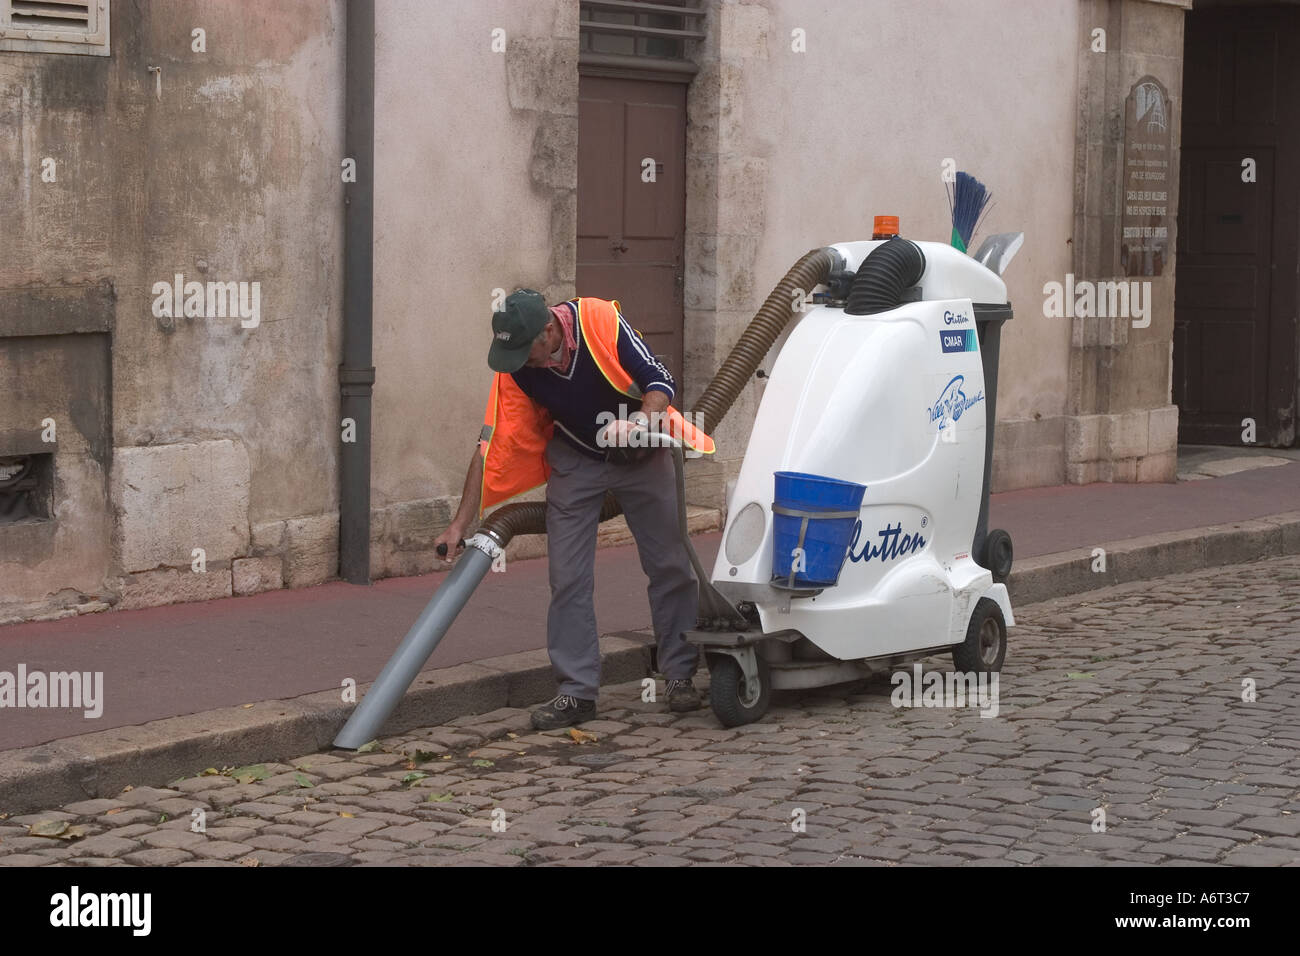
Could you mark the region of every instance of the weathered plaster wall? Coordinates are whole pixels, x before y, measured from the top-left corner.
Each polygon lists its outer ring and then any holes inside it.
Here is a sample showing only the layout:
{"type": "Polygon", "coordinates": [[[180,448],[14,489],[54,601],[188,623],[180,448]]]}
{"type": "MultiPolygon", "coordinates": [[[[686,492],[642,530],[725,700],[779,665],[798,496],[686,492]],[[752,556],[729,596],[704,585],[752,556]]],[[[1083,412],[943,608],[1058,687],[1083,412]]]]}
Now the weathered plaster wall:
{"type": "MultiPolygon", "coordinates": [[[[70,329],[48,304],[52,291],[108,284],[112,300],[103,321],[112,376],[50,375],[29,404],[56,409],[82,399],[112,410],[102,465],[120,494],[105,502],[106,475],[61,463],[56,547],[40,556],[0,528],[0,550],[0,608],[80,603],[97,596],[129,603],[160,603],[232,592],[235,565],[260,538],[252,529],[266,520],[305,515],[310,526],[278,541],[262,584],[279,586],[278,576],[301,583],[333,575],[337,556],[305,570],[293,554],[311,552],[329,539],[336,501],[337,392],[342,246],[339,202],[343,63],[342,4],[297,0],[265,4],[120,0],[112,5],[111,57],[6,53],[0,56],[0,188],[6,223],[0,238],[0,335],[18,330],[57,351],[86,333],[70,329]],[[155,316],[153,285],[179,274],[187,281],[260,283],[260,323],[243,329],[238,318],[155,316]],[[191,550],[208,551],[208,571],[188,578],[191,550]],[[57,181],[42,182],[42,158],[56,160],[57,181]],[[206,31],[204,53],[192,49],[195,28],[206,31]],[[162,67],[158,96],[151,67],[162,67]],[[98,509],[71,507],[97,498],[98,509]]],[[[0,410],[0,434],[30,425],[0,410]]]]}
{"type": "MultiPolygon", "coordinates": [[[[1063,479],[1063,437],[1070,330],[1067,323],[1042,318],[1042,283],[1069,270],[1071,254],[1075,80],[1073,67],[1078,5],[1074,0],[993,0],[976,4],[866,2],[810,5],[787,0],[755,3],[721,0],[710,6],[709,38],[700,56],[701,72],[692,89],[688,149],[692,174],[688,196],[687,365],[690,382],[705,383],[742,326],[791,264],[808,249],[836,241],[870,237],[873,214],[897,214],[907,237],[944,241],[951,228],[940,163],[950,157],[989,186],[995,199],[980,235],[1023,229],[1027,242],[1006,276],[1017,318],[1004,329],[998,417],[1018,423],[1018,454],[1009,457],[1006,435],[1000,433],[998,483],[1002,488],[1053,483],[1063,479]],[[791,49],[795,29],[805,30],[806,53],[791,49]]],[[[734,472],[748,435],[761,384],[752,384],[720,431],[721,459],[713,467],[717,486],[734,472]]]]}
{"type": "Polygon", "coordinates": [[[372,574],[412,573],[435,566],[430,543],[447,525],[478,435],[492,374],[486,364],[494,290],[534,287],[555,303],[573,295],[576,263],[577,0],[525,4],[510,0],[456,4],[404,0],[377,4],[375,280],[375,427],[373,453],[372,574]],[[503,30],[504,52],[493,51],[494,30],[503,30]]]}

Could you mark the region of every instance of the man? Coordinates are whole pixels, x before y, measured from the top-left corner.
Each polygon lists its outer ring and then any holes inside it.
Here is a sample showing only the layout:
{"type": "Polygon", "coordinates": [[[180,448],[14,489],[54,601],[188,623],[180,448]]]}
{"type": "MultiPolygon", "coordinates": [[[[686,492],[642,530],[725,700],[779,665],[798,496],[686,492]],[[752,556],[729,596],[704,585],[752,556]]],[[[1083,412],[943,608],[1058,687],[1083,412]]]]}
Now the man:
{"type": "Polygon", "coordinates": [[[470,463],[460,506],[450,526],[434,543],[455,552],[470,525],[482,510],[546,482],[546,515],[551,601],[547,622],[548,651],[559,685],[557,697],[531,715],[538,730],[569,726],[595,717],[600,665],[593,596],[595,548],[599,514],[606,491],[613,491],[624,511],[646,574],[660,670],[666,678],[669,709],[679,712],[698,708],[701,700],[692,682],[698,654],[682,634],[696,625],[698,588],[678,532],[675,473],[668,449],[632,452],[649,444],[646,427],[664,422],[666,430],[696,451],[712,453],[712,439],[689,424],[671,407],[675,381],[619,312],[618,302],[580,297],[548,309],[540,293],[523,289],[507,297],[503,311],[494,313],[488,363],[495,372],[479,446],[470,463]],[[639,412],[626,413],[638,400],[639,412]]]}

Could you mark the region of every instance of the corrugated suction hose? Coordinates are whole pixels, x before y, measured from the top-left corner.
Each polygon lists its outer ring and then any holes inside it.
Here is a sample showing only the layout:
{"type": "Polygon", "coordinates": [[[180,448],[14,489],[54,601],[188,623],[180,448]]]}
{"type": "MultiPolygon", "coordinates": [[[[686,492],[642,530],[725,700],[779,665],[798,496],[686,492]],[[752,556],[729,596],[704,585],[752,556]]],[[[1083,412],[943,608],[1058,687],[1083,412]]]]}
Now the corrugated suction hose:
{"type": "MultiPolygon", "coordinates": [[[[797,290],[807,293],[826,281],[833,269],[844,264],[841,255],[829,247],[812,250],[798,260],[771,292],[709,384],[695,407],[695,423],[706,432],[711,432],[724,417],[790,320],[797,290]]],[[[503,547],[517,534],[538,534],[546,532],[544,503],[525,502],[506,505],[492,513],[480,526],[479,531],[489,535],[503,547]]],[[[599,520],[603,522],[621,513],[621,508],[612,494],[606,494],[599,520]]]]}
{"type": "Polygon", "coordinates": [[[844,311],[852,315],[868,315],[890,310],[899,306],[903,291],[917,284],[925,270],[925,257],[919,246],[910,240],[896,238],[877,247],[862,262],[853,280],[844,311]]]}

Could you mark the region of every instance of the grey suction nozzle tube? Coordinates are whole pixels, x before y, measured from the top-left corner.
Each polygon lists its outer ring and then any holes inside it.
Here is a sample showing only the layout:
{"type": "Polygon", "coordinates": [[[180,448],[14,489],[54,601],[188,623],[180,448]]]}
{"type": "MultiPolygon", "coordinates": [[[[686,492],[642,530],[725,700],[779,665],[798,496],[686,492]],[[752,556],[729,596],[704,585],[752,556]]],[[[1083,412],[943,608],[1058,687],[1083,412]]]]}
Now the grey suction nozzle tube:
{"type": "Polygon", "coordinates": [[[376,738],[384,722],[395,708],[490,568],[501,547],[488,536],[480,534],[466,542],[466,549],[445,580],[435,593],[335,739],[334,747],[355,749],[376,738]]]}

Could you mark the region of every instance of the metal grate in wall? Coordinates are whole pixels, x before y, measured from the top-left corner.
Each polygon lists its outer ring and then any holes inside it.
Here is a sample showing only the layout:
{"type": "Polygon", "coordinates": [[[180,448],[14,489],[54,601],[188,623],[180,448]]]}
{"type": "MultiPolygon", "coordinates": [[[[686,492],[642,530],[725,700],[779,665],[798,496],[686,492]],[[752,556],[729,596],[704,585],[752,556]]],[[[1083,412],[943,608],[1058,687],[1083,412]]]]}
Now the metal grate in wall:
{"type": "Polygon", "coordinates": [[[10,0],[11,14],[11,26],[18,29],[76,30],[83,32],[89,32],[91,12],[91,0],[10,0]]]}
{"type": "Polygon", "coordinates": [[[0,51],[79,53],[95,55],[109,55],[108,23],[109,13],[109,0],[0,0],[0,51]]]}
{"type": "Polygon", "coordinates": [[[698,0],[659,0],[652,2],[637,0],[580,0],[580,55],[584,61],[611,63],[622,61],[629,65],[648,65],[648,61],[688,63],[689,44],[704,39],[703,24],[706,13],[698,7],[698,0]]]}

